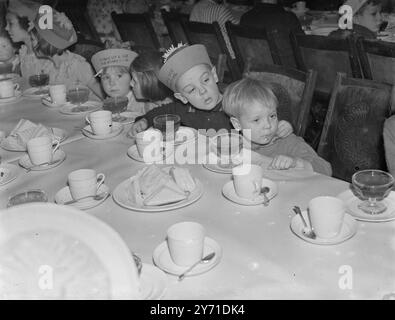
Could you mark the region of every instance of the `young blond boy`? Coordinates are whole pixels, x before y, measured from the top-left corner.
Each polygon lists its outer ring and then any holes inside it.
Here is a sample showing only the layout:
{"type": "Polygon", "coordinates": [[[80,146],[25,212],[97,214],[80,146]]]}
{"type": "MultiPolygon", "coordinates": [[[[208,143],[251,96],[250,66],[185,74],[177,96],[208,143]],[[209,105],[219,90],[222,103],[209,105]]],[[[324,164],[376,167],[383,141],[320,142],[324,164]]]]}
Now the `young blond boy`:
{"type": "MultiPolygon", "coordinates": [[[[176,114],[180,116],[181,120],[181,125],[191,127],[197,129],[212,129],[216,130],[225,129],[229,130],[233,128],[229,118],[222,109],[222,95],[218,87],[218,78],[215,67],[212,65],[205,46],[197,44],[192,46],[180,45],[176,48],[172,47],[165,55],[165,61],[158,75],[159,80],[174,92],[174,97],[183,103],[172,103],[153,110],[141,117],[137,118],[131,129],[130,135],[133,136],[138,133],[145,130],[153,125],[153,118],[158,115],[167,114],[176,114]]],[[[285,136],[292,132],[292,127],[287,121],[281,121],[277,135],[285,136]]]]}
{"type": "Polygon", "coordinates": [[[328,162],[318,156],[316,153],[302,138],[292,134],[285,137],[278,137],[277,133],[279,124],[277,116],[277,111],[278,101],[276,97],[268,84],[260,80],[246,78],[229,85],[225,91],[223,99],[224,111],[230,116],[230,120],[235,128],[243,131],[243,135],[251,144],[251,149],[260,154],[272,158],[269,168],[283,170],[293,168],[311,168],[316,172],[328,175],[332,173],[331,166],[328,162]]]}

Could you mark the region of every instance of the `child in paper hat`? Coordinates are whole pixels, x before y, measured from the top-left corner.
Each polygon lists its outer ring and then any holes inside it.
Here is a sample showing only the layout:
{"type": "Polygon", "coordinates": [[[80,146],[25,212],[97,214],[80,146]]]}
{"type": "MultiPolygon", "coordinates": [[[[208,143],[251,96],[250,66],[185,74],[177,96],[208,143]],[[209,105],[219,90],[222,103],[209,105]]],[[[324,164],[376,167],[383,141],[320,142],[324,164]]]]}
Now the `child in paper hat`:
{"type": "Polygon", "coordinates": [[[100,84],[95,80],[93,69],[89,63],[81,56],[66,50],[71,46],[77,42],[77,34],[71,22],[65,14],[52,9],[53,21],[52,28],[43,27],[40,21],[45,20],[45,16],[46,12],[38,13],[35,17],[29,32],[32,40],[33,51],[38,59],[33,65],[29,65],[22,77],[28,77],[35,74],[45,73],[49,75],[50,79],[50,84],[64,84],[69,88],[78,85],[84,85],[90,88],[96,95],[101,96],[100,84]]]}
{"type": "Polygon", "coordinates": [[[91,61],[94,68],[95,68],[96,74],[100,76],[102,87],[107,97],[113,98],[118,97],[127,97],[129,101],[128,106],[128,110],[136,112],[140,115],[144,114],[144,103],[140,103],[136,101],[133,91],[131,89],[131,77],[129,70],[131,64],[138,54],[128,49],[120,49],[108,49],[100,51],[93,55],[91,61]]]}
{"type": "MultiPolygon", "coordinates": [[[[172,46],[164,56],[164,64],[159,73],[159,80],[174,92],[174,97],[184,104],[174,103],[152,110],[145,115],[141,119],[137,118],[131,129],[131,136],[144,130],[153,125],[153,118],[158,115],[167,114],[176,114],[180,116],[182,125],[198,129],[213,129],[217,131],[221,129],[231,130],[232,126],[227,115],[222,111],[222,95],[217,85],[218,79],[216,69],[211,62],[206,49],[204,45],[198,44],[189,46],[180,44],[176,48],[172,46]]],[[[279,130],[279,134],[287,135],[293,130],[288,122],[281,121],[279,130]]]]}
{"type": "Polygon", "coordinates": [[[330,36],[340,38],[346,38],[351,35],[355,37],[362,37],[366,39],[376,39],[381,25],[383,21],[381,16],[382,4],[382,0],[347,0],[343,5],[348,5],[352,8],[353,12],[353,30],[345,30],[339,29],[331,33],[330,36]]]}

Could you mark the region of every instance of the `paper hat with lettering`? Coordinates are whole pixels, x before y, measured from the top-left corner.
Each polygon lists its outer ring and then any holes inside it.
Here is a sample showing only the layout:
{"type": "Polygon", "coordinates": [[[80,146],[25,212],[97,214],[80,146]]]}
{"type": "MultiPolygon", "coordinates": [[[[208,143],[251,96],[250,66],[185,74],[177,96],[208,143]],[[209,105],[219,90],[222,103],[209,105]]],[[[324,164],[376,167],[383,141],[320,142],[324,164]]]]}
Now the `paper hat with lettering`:
{"type": "Polygon", "coordinates": [[[158,78],[163,83],[173,91],[175,92],[177,91],[175,86],[178,79],[187,71],[193,67],[200,64],[205,64],[212,65],[206,49],[204,45],[198,44],[189,46],[187,45],[180,44],[176,47],[172,46],[168,49],[163,57],[165,58],[164,64],[160,70],[158,78]]]}
{"type": "Polygon", "coordinates": [[[19,17],[26,17],[31,21],[33,21],[38,13],[39,8],[41,5],[40,3],[28,0],[10,0],[9,3],[7,10],[12,13],[13,13],[19,17]]]}
{"type": "Polygon", "coordinates": [[[133,61],[138,55],[137,53],[130,50],[124,49],[107,49],[98,52],[92,56],[91,62],[97,73],[101,72],[105,67],[114,66],[123,66],[129,69],[130,66],[133,61]]]}
{"type": "Polygon", "coordinates": [[[344,4],[344,5],[348,5],[352,8],[353,12],[353,15],[355,15],[359,10],[368,0],[347,0],[344,4]]]}
{"type": "Polygon", "coordinates": [[[53,19],[52,20],[52,28],[46,23],[50,22],[45,18],[45,15],[49,15],[49,12],[38,13],[34,21],[34,26],[41,37],[45,39],[48,43],[57,48],[62,50],[67,48],[77,42],[77,37],[76,32],[71,22],[67,16],[63,13],[58,12],[52,8],[53,19]]]}

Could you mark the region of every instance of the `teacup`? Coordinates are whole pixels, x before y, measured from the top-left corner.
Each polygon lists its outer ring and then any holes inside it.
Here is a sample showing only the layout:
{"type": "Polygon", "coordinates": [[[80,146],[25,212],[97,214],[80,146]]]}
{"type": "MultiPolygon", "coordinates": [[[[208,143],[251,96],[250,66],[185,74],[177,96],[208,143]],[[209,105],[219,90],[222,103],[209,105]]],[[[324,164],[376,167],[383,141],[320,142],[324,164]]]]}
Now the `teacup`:
{"type": "Polygon", "coordinates": [[[101,111],[96,111],[89,114],[88,119],[88,121],[91,127],[94,134],[97,135],[103,135],[110,134],[112,131],[112,115],[111,111],[105,110],[99,110],[101,111]]]}
{"type": "Polygon", "coordinates": [[[163,137],[161,131],[157,129],[148,129],[148,130],[141,132],[136,135],[136,144],[138,152],[141,158],[143,158],[145,162],[150,162],[155,161],[162,157],[163,153],[163,137]]]}
{"type": "Polygon", "coordinates": [[[62,84],[58,84],[60,85],[51,85],[49,88],[49,92],[52,103],[59,105],[65,104],[66,102],[66,92],[67,94],[66,86],[62,84]]]}
{"type": "Polygon", "coordinates": [[[61,141],[57,140],[53,141],[51,137],[45,136],[41,137],[30,139],[27,143],[27,148],[28,154],[33,165],[39,165],[52,162],[53,155],[59,147],[61,141]]]}
{"type": "Polygon", "coordinates": [[[172,225],[167,231],[167,242],[171,258],[176,265],[183,266],[189,266],[197,262],[202,258],[204,249],[205,229],[201,224],[194,222],[182,222],[172,225]]]}
{"type": "Polygon", "coordinates": [[[343,201],[337,198],[333,197],[325,196],[320,196],[322,197],[317,197],[311,200],[308,205],[308,212],[311,225],[317,237],[329,239],[334,237],[338,235],[341,230],[343,223],[345,212],[345,207],[343,201]]]}
{"type": "Polygon", "coordinates": [[[233,179],[234,188],[237,195],[241,198],[249,199],[253,199],[257,197],[260,193],[262,185],[263,171],[261,167],[257,165],[247,164],[246,163],[237,166],[232,169],[233,179]]]}
{"type": "Polygon", "coordinates": [[[0,80],[0,98],[7,98],[14,97],[15,95],[15,90],[19,90],[19,84],[17,83],[14,84],[12,80],[10,79],[2,79],[4,80],[0,80]]]}
{"type": "Polygon", "coordinates": [[[71,195],[74,200],[77,200],[85,197],[94,196],[97,194],[97,191],[104,182],[106,176],[102,173],[96,174],[96,171],[92,169],[81,169],[71,172],[68,176],[68,181],[71,195]]]}

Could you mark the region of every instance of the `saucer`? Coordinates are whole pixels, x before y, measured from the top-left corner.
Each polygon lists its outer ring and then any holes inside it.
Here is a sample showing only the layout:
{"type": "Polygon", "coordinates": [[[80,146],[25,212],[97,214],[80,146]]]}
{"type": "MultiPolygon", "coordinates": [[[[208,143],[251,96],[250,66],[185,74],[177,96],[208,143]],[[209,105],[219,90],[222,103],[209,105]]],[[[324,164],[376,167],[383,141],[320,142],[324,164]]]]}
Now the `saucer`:
{"type": "Polygon", "coordinates": [[[0,186],[2,186],[16,179],[20,173],[20,172],[19,168],[15,165],[11,164],[0,164],[0,186]]]}
{"type": "Polygon", "coordinates": [[[90,125],[85,126],[82,130],[82,133],[86,136],[92,139],[98,140],[102,140],[112,138],[118,135],[122,132],[123,128],[123,126],[121,123],[113,122],[112,121],[112,125],[111,129],[112,129],[111,133],[104,135],[97,135],[93,133],[90,125]]]}
{"type": "MultiPolygon", "coordinates": [[[[138,151],[136,143],[129,148],[127,152],[128,156],[135,160],[139,162],[150,163],[152,162],[145,162],[143,158],[140,155],[138,151]]],[[[152,163],[161,163],[166,162],[165,160],[170,157],[173,153],[172,150],[169,149],[168,153],[165,155],[165,159],[163,155],[162,155],[152,163]]]]}
{"type": "MultiPolygon", "coordinates": [[[[84,199],[69,205],[82,210],[84,210],[89,209],[97,206],[105,201],[108,197],[105,198],[100,200],[95,200],[92,198],[88,198],[84,199]]],[[[55,199],[54,199],[57,204],[62,205],[66,202],[73,200],[73,199],[70,192],[69,186],[66,186],[58,191],[55,196],[55,199]]],[[[104,184],[102,184],[99,188],[97,192],[97,193],[108,192],[110,191],[109,187],[104,184]]]]}
{"type": "Polygon", "coordinates": [[[87,101],[79,106],[69,103],[62,106],[59,110],[62,114],[72,115],[76,115],[85,114],[91,112],[96,111],[102,108],[103,104],[102,102],[94,101],[87,101]]]}
{"type": "Polygon", "coordinates": [[[53,157],[52,162],[56,162],[50,165],[39,165],[37,166],[33,165],[28,154],[26,153],[19,161],[19,165],[26,169],[28,169],[34,171],[41,171],[48,170],[54,168],[58,166],[65,160],[66,156],[65,152],[63,150],[59,149],[54,153],[53,157]]]}
{"type": "MultiPolygon", "coordinates": [[[[290,227],[293,233],[301,239],[314,244],[323,245],[333,245],[341,243],[349,239],[354,236],[357,230],[357,224],[355,219],[350,215],[346,213],[344,217],[344,221],[343,225],[339,234],[333,238],[327,239],[317,237],[316,239],[312,239],[306,236],[303,232],[304,225],[299,215],[296,215],[292,218],[290,227]]],[[[307,211],[303,211],[302,213],[306,221],[309,221],[307,211]]]]}
{"type": "Polygon", "coordinates": [[[65,105],[70,104],[70,103],[66,101],[65,103],[59,104],[53,103],[50,97],[49,96],[45,96],[41,98],[41,102],[46,106],[52,108],[59,108],[65,105]]]}
{"type": "MultiPolygon", "coordinates": [[[[183,273],[183,272],[189,268],[187,267],[177,265],[172,261],[168,247],[167,243],[168,242],[164,241],[155,249],[153,254],[153,258],[155,265],[161,269],[166,272],[177,276],[183,273]]],[[[208,237],[205,238],[203,257],[215,251],[215,256],[212,260],[207,263],[203,264],[199,264],[185,276],[188,277],[197,275],[202,274],[210,270],[216,266],[220,262],[222,255],[222,249],[218,243],[214,240],[208,237]]]]}
{"type": "Polygon", "coordinates": [[[0,105],[4,104],[13,103],[19,101],[21,99],[22,95],[21,91],[17,90],[15,90],[15,95],[11,97],[4,98],[0,98],[0,105]]]}
{"type": "Polygon", "coordinates": [[[158,300],[164,297],[167,288],[167,275],[160,269],[150,264],[143,263],[140,278],[141,298],[144,300],[158,300]]]}
{"type": "Polygon", "coordinates": [[[47,86],[43,86],[42,88],[38,87],[33,87],[29,88],[24,91],[23,92],[23,96],[30,98],[39,99],[40,99],[45,96],[48,96],[49,94],[49,87],[47,86]]]}
{"type": "MultiPolygon", "coordinates": [[[[263,204],[264,200],[264,198],[261,194],[253,199],[248,199],[239,197],[236,193],[234,186],[233,181],[228,181],[224,186],[222,190],[223,195],[228,199],[231,201],[241,205],[251,206],[263,204]]],[[[266,186],[270,188],[270,190],[267,194],[268,199],[270,200],[274,198],[277,194],[278,192],[278,186],[276,182],[263,178],[262,181],[262,186],[266,186]]]]}
{"type": "Polygon", "coordinates": [[[347,212],[351,214],[354,218],[360,221],[373,222],[385,222],[395,220],[395,192],[391,191],[387,197],[383,201],[387,208],[384,212],[376,215],[372,215],[364,212],[357,207],[363,201],[355,196],[350,189],[343,192],[337,196],[339,199],[343,200],[346,206],[347,212]]]}

